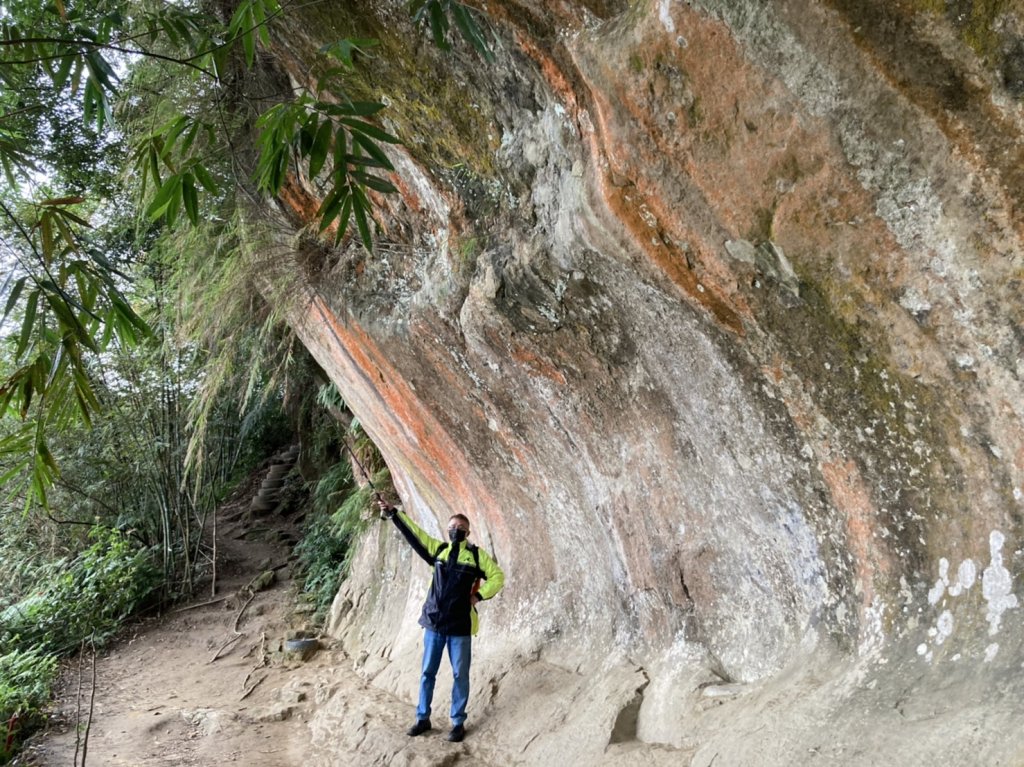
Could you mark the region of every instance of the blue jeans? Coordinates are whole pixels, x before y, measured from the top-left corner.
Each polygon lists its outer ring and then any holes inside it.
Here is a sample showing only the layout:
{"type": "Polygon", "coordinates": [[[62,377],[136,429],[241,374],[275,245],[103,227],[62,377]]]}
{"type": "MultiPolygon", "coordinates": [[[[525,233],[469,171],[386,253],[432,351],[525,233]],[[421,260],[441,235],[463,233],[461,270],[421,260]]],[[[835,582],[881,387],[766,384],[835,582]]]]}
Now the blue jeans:
{"type": "Polygon", "coordinates": [[[446,646],[454,675],[450,715],[453,726],[465,724],[470,688],[469,674],[471,659],[471,636],[453,636],[437,633],[429,629],[425,629],[424,640],[424,650],[417,713],[417,720],[429,720],[436,676],[446,646]]]}

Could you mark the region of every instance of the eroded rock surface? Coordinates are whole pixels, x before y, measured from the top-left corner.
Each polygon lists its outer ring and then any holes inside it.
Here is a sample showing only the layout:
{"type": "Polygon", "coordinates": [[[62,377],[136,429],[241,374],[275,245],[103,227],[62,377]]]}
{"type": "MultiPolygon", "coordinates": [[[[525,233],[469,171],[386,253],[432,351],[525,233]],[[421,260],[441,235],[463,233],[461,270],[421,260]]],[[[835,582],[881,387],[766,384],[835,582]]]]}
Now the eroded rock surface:
{"type": "MultiPolygon", "coordinates": [[[[1019,3],[663,1],[549,3],[489,2],[496,61],[488,65],[463,50],[445,58],[411,30],[399,3],[361,3],[358,12],[313,4],[296,14],[275,44],[276,63],[298,84],[313,76],[306,64],[321,44],[347,35],[381,38],[373,63],[352,82],[358,95],[388,100],[383,124],[407,142],[393,151],[401,195],[387,199],[373,256],[353,242],[332,249],[297,233],[324,192],[295,178],[280,212],[267,289],[384,453],[410,513],[438,536],[449,513],[464,512],[509,575],[505,592],[483,607],[483,630],[476,644],[471,722],[497,763],[546,764],[573,752],[578,764],[829,764],[1018,763],[1024,750],[1014,714],[1022,703],[1019,587],[1024,501],[1024,248],[1024,7],[1019,3]]],[[[421,636],[416,621],[427,572],[387,526],[367,534],[329,626],[377,687],[413,698],[421,636]]],[[[373,738],[338,746],[374,757],[373,738]]],[[[323,714],[331,722],[355,704],[338,701],[323,714]]]]}

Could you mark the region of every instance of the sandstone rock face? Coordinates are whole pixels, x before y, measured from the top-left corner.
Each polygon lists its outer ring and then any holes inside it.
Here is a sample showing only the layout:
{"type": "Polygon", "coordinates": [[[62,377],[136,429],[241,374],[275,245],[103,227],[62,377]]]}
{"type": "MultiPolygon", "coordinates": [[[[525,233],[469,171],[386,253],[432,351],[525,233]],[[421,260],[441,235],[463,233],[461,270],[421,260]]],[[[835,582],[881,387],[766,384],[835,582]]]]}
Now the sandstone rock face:
{"type": "MultiPolygon", "coordinates": [[[[365,3],[359,12],[312,6],[294,16],[275,47],[278,63],[300,84],[316,47],[343,36],[377,36],[383,44],[353,87],[390,104],[383,123],[406,142],[393,153],[401,195],[384,200],[376,252],[277,234],[299,276],[287,291],[268,290],[384,453],[411,516],[438,536],[451,512],[470,516],[476,541],[495,553],[509,577],[504,592],[481,608],[470,718],[495,764],[542,764],[572,752],[575,764],[924,764],[940,755],[967,764],[1019,763],[1024,747],[1013,713],[1023,701],[1020,590],[1024,490],[1024,5],[833,0],[821,3],[746,0],[526,2],[488,3],[496,61],[490,65],[462,50],[445,57],[409,29],[400,3],[365,3]]],[[[329,626],[377,686],[413,698],[418,670],[418,611],[429,572],[385,525],[366,535],[329,626]]],[[[280,217],[295,229],[308,219],[323,191],[296,178],[280,217]]],[[[441,681],[435,712],[448,707],[441,681]]]]}

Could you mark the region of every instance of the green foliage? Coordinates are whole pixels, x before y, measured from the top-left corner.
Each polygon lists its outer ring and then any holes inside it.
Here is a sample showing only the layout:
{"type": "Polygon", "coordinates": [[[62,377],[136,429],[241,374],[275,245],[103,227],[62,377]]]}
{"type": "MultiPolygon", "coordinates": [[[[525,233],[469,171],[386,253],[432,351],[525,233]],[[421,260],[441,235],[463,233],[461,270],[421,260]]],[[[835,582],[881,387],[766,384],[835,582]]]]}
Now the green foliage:
{"type": "Polygon", "coordinates": [[[374,504],[376,492],[390,488],[390,474],[387,469],[383,469],[373,474],[372,483],[375,490],[367,484],[357,488],[347,496],[331,517],[336,533],[343,536],[352,537],[361,532],[366,526],[369,520],[376,518],[376,513],[374,504]]]}
{"type": "MultiPolygon", "coordinates": [[[[353,541],[376,515],[375,492],[367,485],[355,487],[348,460],[342,460],[330,468],[315,485],[313,496],[314,514],[295,550],[301,566],[304,593],[310,595],[316,608],[314,620],[322,620],[348,569],[353,541]]],[[[373,476],[374,487],[390,488],[390,476],[386,469],[373,476]]]]}
{"type": "Polygon", "coordinates": [[[450,28],[449,16],[453,20],[462,37],[479,53],[489,61],[493,60],[493,54],[484,37],[482,29],[474,17],[472,9],[456,0],[409,0],[409,10],[417,24],[428,24],[435,45],[443,50],[451,50],[447,39],[450,28]]]}
{"type": "MultiPolygon", "coordinates": [[[[13,491],[27,503],[45,505],[59,472],[51,437],[79,424],[91,425],[103,401],[97,382],[108,350],[133,348],[152,331],[128,296],[128,286],[162,225],[171,230],[183,217],[209,237],[232,218],[238,184],[234,134],[251,128],[256,134],[255,186],[277,196],[291,172],[303,172],[323,193],[317,215],[320,233],[331,229],[336,243],[354,226],[365,248],[371,249],[374,200],[397,190],[387,175],[395,171],[384,147],[399,140],[377,124],[383,104],[350,99],[345,79],[378,41],[348,37],[323,46],[317,86],[271,106],[248,124],[229,117],[232,105],[252,104],[241,91],[245,71],[259,68],[258,50],[271,46],[271,21],[284,12],[278,0],[239,0],[228,19],[206,4],[171,4],[149,0],[98,0],[87,2],[8,0],[0,15],[0,165],[9,185],[0,196],[0,242],[16,260],[0,289],[1,326],[18,328],[11,338],[13,366],[0,380],[0,415],[20,418],[22,426],[4,428],[0,437],[0,482],[20,481],[13,491]],[[109,223],[131,215],[120,201],[136,196],[144,213],[138,238],[126,248],[114,248],[109,223]],[[112,180],[131,179],[123,189],[112,180]]],[[[413,0],[409,9],[416,22],[429,24],[436,43],[446,49],[450,23],[482,54],[491,55],[473,11],[455,0],[413,0]]],[[[217,382],[234,378],[235,369],[210,376],[217,382]]],[[[204,394],[200,419],[214,397],[204,394]]]]}
{"type": "Polygon", "coordinates": [[[0,649],[7,651],[35,651],[60,655],[77,648],[87,637],[102,642],[115,631],[124,619],[146,602],[159,582],[158,572],[153,564],[151,552],[141,547],[116,530],[95,528],[90,536],[95,542],[73,559],[54,562],[42,582],[38,583],[34,593],[0,612],[0,649]]]}
{"type": "Polygon", "coordinates": [[[344,401],[336,386],[332,383],[328,382],[319,387],[316,397],[317,404],[323,408],[328,409],[346,409],[344,401]]]}
{"type": "Polygon", "coordinates": [[[349,550],[349,538],[337,535],[329,516],[317,515],[306,527],[303,536],[293,551],[298,558],[303,585],[303,592],[310,597],[315,608],[314,621],[322,621],[343,577],[345,564],[349,550]]]}
{"type": "MultiPolygon", "coordinates": [[[[0,482],[24,478],[14,491],[31,503],[45,504],[59,471],[49,437],[78,423],[91,424],[101,405],[96,382],[100,357],[112,344],[127,349],[151,332],[124,294],[128,275],[110,256],[106,234],[90,229],[90,212],[109,222],[111,216],[87,190],[37,194],[38,176],[46,173],[58,185],[63,176],[83,178],[77,167],[63,174],[67,158],[39,150],[39,137],[53,101],[69,105],[68,94],[80,95],[70,106],[93,131],[87,138],[99,146],[111,132],[119,98],[129,114],[138,111],[139,92],[127,90],[144,64],[176,68],[181,75],[174,86],[160,91],[193,103],[187,108],[157,103],[148,111],[169,116],[154,129],[142,130],[131,156],[147,218],[173,226],[182,214],[193,224],[215,219],[225,200],[232,145],[221,113],[215,127],[202,103],[222,98],[233,61],[253,68],[258,47],[270,45],[268,22],[282,12],[276,0],[242,0],[226,23],[202,10],[131,0],[45,5],[13,0],[0,13],[0,162],[10,186],[0,197],[0,237],[9,232],[8,251],[18,259],[0,288],[1,324],[19,323],[13,342],[14,368],[0,382],[0,415],[16,415],[24,425],[4,430],[0,453],[10,460],[0,472],[0,482]]],[[[350,104],[340,106],[300,96],[295,103],[277,106],[260,123],[276,127],[260,136],[261,156],[279,163],[283,157],[307,161],[313,178],[321,172],[331,150],[331,186],[321,212],[324,228],[339,220],[338,238],[354,218],[365,244],[370,247],[371,190],[387,194],[395,188],[374,169],[393,170],[378,143],[398,140],[364,119],[378,112],[380,105],[350,104]],[[286,118],[302,112],[301,123],[286,118]]],[[[371,45],[370,41],[354,41],[329,51],[350,67],[355,53],[371,45]]],[[[259,169],[258,186],[276,194],[283,179],[259,169]]]]}
{"type": "Polygon", "coordinates": [[[117,283],[121,275],[89,233],[89,223],[72,209],[84,201],[81,197],[61,197],[22,205],[20,217],[0,200],[0,208],[21,235],[29,253],[18,267],[10,270],[0,292],[6,299],[0,324],[6,321],[20,301],[24,303],[19,330],[15,336],[12,357],[16,367],[0,384],[0,416],[11,410],[26,424],[8,441],[0,443],[0,452],[21,457],[19,463],[0,479],[4,483],[13,475],[27,471],[31,474],[31,495],[43,503],[57,469],[48,444],[47,433],[78,419],[88,424],[100,406],[88,360],[89,354],[98,355],[114,341],[123,346],[132,346],[150,331],[147,325],[130,306],[117,283]],[[32,269],[27,262],[33,258],[39,269],[32,269]]]}
{"type": "Polygon", "coordinates": [[[351,467],[347,460],[340,460],[322,474],[315,485],[312,497],[314,510],[319,515],[330,514],[331,510],[352,490],[353,482],[351,467]]]}
{"type": "MultiPolygon", "coordinates": [[[[148,600],[158,582],[158,573],[149,550],[140,547],[119,531],[95,526],[89,533],[90,544],[79,554],[41,564],[35,563],[20,574],[30,581],[27,594],[0,609],[0,722],[9,728],[0,728],[0,763],[5,763],[12,755],[20,740],[42,721],[42,709],[48,700],[59,657],[78,649],[84,641],[102,642],[114,632],[124,619],[148,600]]],[[[4,560],[17,559],[20,553],[4,546],[4,560]]]]}
{"type": "Polygon", "coordinates": [[[48,701],[57,669],[57,658],[35,650],[20,651],[16,650],[0,655],[0,764],[6,763],[13,755],[21,739],[42,718],[42,710],[48,701]]]}
{"type": "Polygon", "coordinates": [[[316,454],[334,455],[314,486],[311,494],[312,510],[303,538],[296,547],[302,569],[304,588],[316,607],[316,619],[322,619],[348,569],[352,543],[378,513],[375,502],[378,491],[390,497],[394,494],[389,473],[377,448],[366,436],[357,419],[351,417],[336,387],[330,382],[317,388],[311,422],[311,432],[306,441],[316,454]],[[352,472],[365,470],[373,476],[355,478],[352,472]]]}
{"type": "Polygon", "coordinates": [[[383,109],[383,104],[367,102],[330,103],[299,95],[294,102],[273,106],[257,120],[259,157],[256,170],[257,183],[260,189],[275,194],[279,192],[291,162],[307,160],[309,177],[315,180],[331,157],[330,188],[317,212],[321,232],[338,220],[335,242],[339,241],[347,229],[350,218],[355,218],[364,246],[369,250],[373,244],[368,222],[371,216],[371,205],[366,189],[388,194],[398,191],[390,182],[374,173],[372,169],[395,170],[378,143],[398,143],[398,139],[362,118],[371,116],[383,109]]]}

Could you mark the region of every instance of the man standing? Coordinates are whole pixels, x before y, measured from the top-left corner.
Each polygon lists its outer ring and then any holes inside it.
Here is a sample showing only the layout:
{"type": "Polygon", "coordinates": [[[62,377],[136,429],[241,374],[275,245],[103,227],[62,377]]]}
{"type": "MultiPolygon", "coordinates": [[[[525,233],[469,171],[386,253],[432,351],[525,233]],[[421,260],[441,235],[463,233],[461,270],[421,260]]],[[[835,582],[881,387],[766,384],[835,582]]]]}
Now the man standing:
{"type": "Polygon", "coordinates": [[[492,557],[484,550],[467,541],[470,531],[469,519],[461,514],[452,515],[448,523],[448,543],[428,535],[403,512],[381,500],[379,504],[384,516],[392,521],[419,556],[434,568],[431,585],[423,607],[419,623],[425,630],[423,659],[415,724],[406,732],[410,736],[417,736],[431,730],[430,716],[435,680],[443,652],[446,647],[454,676],[450,714],[452,727],[447,739],[453,742],[461,742],[465,735],[466,706],[469,698],[469,675],[471,659],[471,638],[478,630],[477,603],[495,596],[504,584],[504,574],[492,557]]]}

